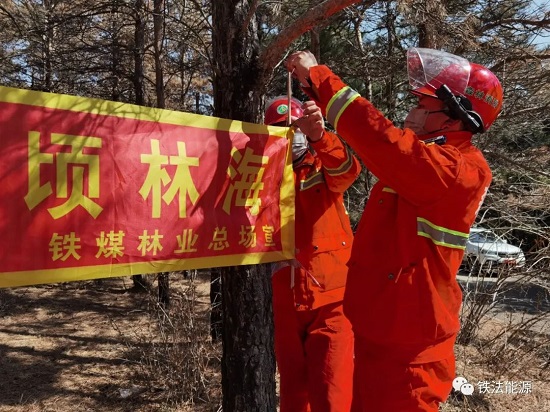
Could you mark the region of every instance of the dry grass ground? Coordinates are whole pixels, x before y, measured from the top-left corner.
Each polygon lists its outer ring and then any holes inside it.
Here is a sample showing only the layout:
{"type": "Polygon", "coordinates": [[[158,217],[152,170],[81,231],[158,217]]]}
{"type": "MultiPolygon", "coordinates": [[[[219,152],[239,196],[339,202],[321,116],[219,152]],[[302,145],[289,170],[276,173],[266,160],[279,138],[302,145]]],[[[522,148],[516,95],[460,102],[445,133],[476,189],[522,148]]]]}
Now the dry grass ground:
{"type": "MultiPolygon", "coordinates": [[[[208,325],[209,295],[209,274],[199,274],[196,280],[184,280],[182,276],[171,276],[172,296],[171,309],[167,314],[156,303],[154,293],[137,293],[130,278],[105,279],[99,282],[77,282],[61,285],[48,285],[0,290],[0,412],[76,411],[111,412],[185,412],[189,411],[216,412],[220,404],[220,346],[210,344],[208,325]]],[[[507,382],[531,382],[531,393],[522,394],[504,393],[464,395],[456,392],[442,408],[442,412],[541,412],[550,411],[550,401],[548,329],[501,344],[499,333],[506,325],[506,317],[501,315],[484,324],[480,339],[473,345],[457,346],[457,372],[476,386],[480,381],[507,382]],[[541,345],[524,344],[540,340],[541,345]]]]}
{"type": "MultiPolygon", "coordinates": [[[[136,292],[130,278],[112,278],[94,282],[75,282],[62,285],[48,285],[0,290],[0,411],[21,412],[56,411],[126,411],[141,412],[166,410],[165,387],[155,387],[159,382],[144,382],[148,377],[148,355],[155,346],[152,329],[157,330],[151,306],[154,301],[149,294],[136,292]]],[[[198,321],[208,322],[209,281],[200,279],[196,282],[196,312],[198,321]]],[[[174,292],[179,288],[187,288],[188,280],[172,279],[174,292]]],[[[180,407],[181,411],[199,410],[200,401],[196,406],[180,407]]]]}

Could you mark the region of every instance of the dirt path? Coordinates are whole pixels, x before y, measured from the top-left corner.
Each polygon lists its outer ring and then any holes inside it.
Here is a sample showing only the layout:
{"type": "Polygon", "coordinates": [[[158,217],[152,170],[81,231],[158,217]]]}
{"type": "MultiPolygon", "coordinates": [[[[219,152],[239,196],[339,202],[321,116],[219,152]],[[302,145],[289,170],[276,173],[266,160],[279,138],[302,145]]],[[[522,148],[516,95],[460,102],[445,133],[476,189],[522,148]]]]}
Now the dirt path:
{"type": "MultiPolygon", "coordinates": [[[[147,411],[158,410],[154,402],[131,395],[136,391],[130,380],[136,366],[132,360],[131,348],[126,344],[132,337],[123,335],[135,333],[140,323],[147,320],[146,308],[151,297],[146,293],[134,293],[131,278],[112,278],[94,282],[75,282],[62,285],[48,285],[10,289],[0,289],[0,411],[21,412],[50,411],[147,411]]],[[[208,282],[198,290],[202,300],[208,302],[208,282]]]]}

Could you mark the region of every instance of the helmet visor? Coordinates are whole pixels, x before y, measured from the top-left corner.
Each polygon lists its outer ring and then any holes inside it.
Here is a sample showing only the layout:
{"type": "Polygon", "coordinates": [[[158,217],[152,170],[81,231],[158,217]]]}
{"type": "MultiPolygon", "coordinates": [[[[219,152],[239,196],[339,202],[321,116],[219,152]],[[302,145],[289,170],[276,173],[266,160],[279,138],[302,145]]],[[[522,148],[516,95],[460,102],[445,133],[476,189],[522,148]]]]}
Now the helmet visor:
{"type": "Polygon", "coordinates": [[[412,48],[407,51],[407,67],[409,83],[413,91],[425,94],[435,95],[435,91],[443,84],[446,84],[454,94],[463,95],[468,84],[470,73],[470,64],[465,58],[442,51],[432,49],[418,48],[412,48]]]}

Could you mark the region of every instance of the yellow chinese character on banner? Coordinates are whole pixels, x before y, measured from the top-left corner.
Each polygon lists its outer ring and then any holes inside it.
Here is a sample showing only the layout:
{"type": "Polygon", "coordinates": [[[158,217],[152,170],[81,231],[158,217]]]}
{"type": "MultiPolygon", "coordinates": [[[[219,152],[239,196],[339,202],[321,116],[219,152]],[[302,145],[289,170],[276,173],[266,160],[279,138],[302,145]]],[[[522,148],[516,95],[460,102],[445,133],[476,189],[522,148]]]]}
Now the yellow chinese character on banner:
{"type": "Polygon", "coordinates": [[[248,248],[252,248],[256,246],[256,233],[254,232],[255,226],[247,226],[241,225],[239,245],[243,245],[248,248]]]}
{"type": "Polygon", "coordinates": [[[116,234],[113,230],[106,234],[105,234],[104,230],[100,232],[100,237],[96,239],[96,244],[98,247],[98,251],[95,256],[97,258],[101,256],[106,257],[115,257],[123,256],[124,247],[123,244],[123,239],[126,234],[122,231],[118,231],[116,234]]]}
{"type": "Polygon", "coordinates": [[[143,199],[146,199],[152,193],[152,218],[159,218],[161,214],[161,198],[162,186],[166,185],[170,182],[170,178],[167,172],[162,166],[168,164],[168,156],[162,155],[160,153],[160,147],[159,140],[151,139],[151,154],[141,154],[141,162],[149,164],[148,172],[145,180],[139,192],[143,199]]]}
{"type": "Polygon", "coordinates": [[[178,142],[178,156],[170,156],[170,165],[176,165],[176,171],[172,180],[172,183],[166,192],[163,196],[163,200],[168,204],[173,200],[175,196],[179,193],[178,202],[179,200],[179,217],[184,219],[187,215],[186,204],[187,195],[194,205],[200,196],[195,186],[190,173],[190,166],[199,167],[199,158],[195,157],[187,157],[185,142],[178,142]]]}
{"type": "Polygon", "coordinates": [[[232,202],[235,206],[244,206],[251,207],[250,212],[253,215],[257,215],[261,204],[261,200],[259,196],[260,191],[263,190],[264,184],[262,180],[265,169],[264,165],[268,163],[268,157],[254,154],[252,149],[247,147],[243,156],[239,150],[233,148],[232,153],[232,161],[238,164],[236,168],[230,163],[228,171],[231,181],[228,191],[224,200],[223,209],[227,214],[231,213],[232,202]]]}
{"type": "Polygon", "coordinates": [[[139,192],[145,200],[151,193],[153,206],[152,217],[158,219],[161,215],[161,195],[163,186],[167,186],[171,182],[169,187],[162,197],[165,203],[170,204],[178,195],[179,209],[179,217],[183,218],[187,217],[187,196],[194,205],[199,198],[199,194],[192,179],[190,171],[190,166],[199,167],[199,158],[195,157],[188,157],[186,151],[186,146],[184,142],[178,142],[178,156],[168,156],[160,154],[160,141],[152,138],[151,143],[151,154],[142,154],[141,159],[142,163],[148,163],[149,167],[148,174],[139,192]],[[161,167],[169,164],[177,166],[172,180],[169,176],[165,168],[161,167]]]}
{"type": "Polygon", "coordinates": [[[80,240],[80,238],[75,236],[75,232],[70,232],[70,234],[62,236],[57,233],[53,233],[52,237],[49,243],[49,250],[52,254],[52,261],[60,260],[59,259],[63,261],[67,260],[69,256],[73,256],[78,261],[81,257],[76,250],[81,250],[81,245],[77,244],[80,240]]]}
{"type": "Polygon", "coordinates": [[[154,235],[148,235],[147,230],[144,230],[143,235],[139,236],[140,243],[137,249],[142,252],[142,256],[145,256],[147,252],[152,252],[153,255],[156,255],[159,250],[160,252],[163,248],[160,242],[164,235],[159,235],[158,230],[155,229],[154,235]]]}
{"type": "Polygon", "coordinates": [[[198,239],[198,235],[193,233],[193,229],[184,229],[182,235],[178,235],[176,236],[179,247],[179,249],[174,251],[174,253],[196,252],[198,250],[194,247],[198,239]]]}
{"type": "Polygon", "coordinates": [[[102,212],[103,208],[90,199],[99,199],[100,175],[99,155],[86,153],[82,149],[89,148],[99,149],[103,145],[100,138],[88,136],[79,136],[51,133],[51,144],[71,147],[69,152],[46,153],[40,151],[40,132],[30,131],[28,138],[28,192],[24,198],[30,211],[54,192],[50,181],[41,185],[40,168],[42,164],[55,164],[56,171],[55,180],[57,198],[64,198],[68,200],[61,205],[47,209],[55,220],[65,216],[78,206],[82,206],[94,219],[102,212]],[[86,169],[88,173],[87,197],[84,190],[84,173],[86,169]],[[72,183],[72,190],[68,196],[69,181],[72,183]]]}
{"type": "Polygon", "coordinates": [[[217,251],[222,250],[229,247],[229,244],[227,240],[227,232],[226,227],[220,228],[216,227],[213,235],[213,239],[211,243],[209,244],[208,249],[212,249],[217,251]]]}
{"type": "Polygon", "coordinates": [[[265,225],[261,227],[264,233],[265,241],[265,246],[275,246],[275,244],[273,240],[274,227],[269,225],[265,225]]]}

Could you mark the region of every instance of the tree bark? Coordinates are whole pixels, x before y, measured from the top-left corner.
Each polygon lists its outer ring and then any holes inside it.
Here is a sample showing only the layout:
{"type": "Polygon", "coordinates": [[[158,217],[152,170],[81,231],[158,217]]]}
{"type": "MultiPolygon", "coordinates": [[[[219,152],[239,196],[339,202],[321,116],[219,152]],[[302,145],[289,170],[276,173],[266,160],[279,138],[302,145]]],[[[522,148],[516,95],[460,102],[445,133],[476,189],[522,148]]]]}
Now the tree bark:
{"type": "Polygon", "coordinates": [[[163,308],[168,309],[170,305],[170,272],[162,272],[158,274],[158,300],[160,304],[163,308]]]}
{"type": "Polygon", "coordinates": [[[163,55],[164,25],[165,27],[164,14],[164,0],[154,0],[153,27],[154,25],[154,50],[155,72],[155,83],[157,102],[157,107],[161,108],[165,108],[164,84],[163,65],[162,59],[163,55]]]}
{"type": "MultiPolygon", "coordinates": [[[[233,412],[276,411],[275,382],[275,364],[271,299],[271,279],[269,266],[258,265],[222,268],[222,340],[223,344],[222,375],[223,410],[233,412]]],[[[214,116],[252,122],[260,120],[263,107],[263,99],[267,82],[265,75],[259,68],[259,42],[255,14],[248,1],[240,0],[213,0],[212,5],[214,72],[214,116]]]]}
{"type": "MultiPolygon", "coordinates": [[[[245,266],[222,269],[222,318],[223,326],[222,339],[223,343],[222,374],[223,410],[232,412],[275,411],[275,361],[273,343],[273,327],[271,297],[271,275],[269,265],[245,266]]],[[[358,0],[325,0],[279,34],[276,41],[266,48],[260,58],[259,40],[255,10],[259,2],[240,0],[212,0],[213,46],[213,70],[214,116],[224,118],[258,123],[262,114],[265,93],[270,74],[287,46],[297,37],[327,17],[358,0]]]]}
{"type": "Polygon", "coordinates": [[[112,39],[109,46],[110,50],[110,64],[109,68],[111,80],[111,87],[110,85],[111,94],[110,99],[118,102],[121,96],[120,91],[120,79],[122,56],[122,48],[120,36],[118,29],[120,23],[118,19],[119,15],[119,3],[115,0],[111,0],[110,17],[110,35],[112,39]]]}
{"type": "MultiPolygon", "coordinates": [[[[135,97],[135,103],[138,105],[145,105],[144,80],[145,79],[144,70],[145,42],[145,20],[143,14],[144,5],[144,0],[135,0],[134,5],[134,41],[133,48],[134,66],[133,81],[135,97]]],[[[136,289],[143,287],[144,279],[142,275],[134,275],[132,278],[134,285],[136,289]]]]}
{"type": "Polygon", "coordinates": [[[222,290],[223,324],[222,340],[223,344],[222,371],[223,411],[243,412],[262,411],[271,412],[276,410],[275,382],[275,369],[272,310],[271,299],[272,294],[269,265],[257,265],[225,268],[222,272],[222,290]]]}
{"type": "Polygon", "coordinates": [[[145,40],[145,19],[143,15],[143,10],[145,6],[144,0],[135,0],[134,7],[134,16],[135,20],[134,33],[134,46],[133,50],[134,60],[134,69],[133,78],[135,97],[135,103],[139,105],[145,105],[144,81],[145,77],[144,70],[145,40]]]}
{"type": "Polygon", "coordinates": [[[226,1],[214,0],[212,3],[214,72],[213,86],[214,96],[214,116],[250,122],[258,122],[261,118],[267,81],[267,74],[261,69],[259,61],[259,43],[256,20],[254,15],[247,26],[243,27],[248,15],[248,1],[230,0],[226,1]]]}
{"type": "Polygon", "coordinates": [[[50,92],[52,91],[52,62],[54,29],[53,28],[52,17],[54,5],[49,1],[44,1],[44,15],[45,13],[44,22],[43,49],[43,60],[44,64],[43,83],[42,90],[50,92]]]}

